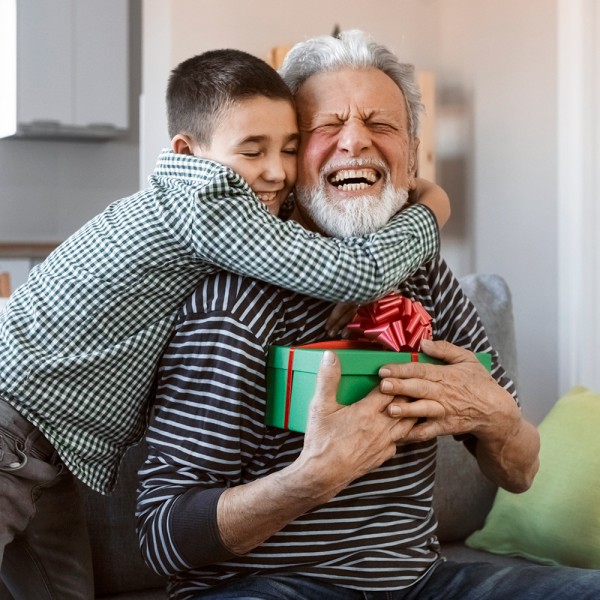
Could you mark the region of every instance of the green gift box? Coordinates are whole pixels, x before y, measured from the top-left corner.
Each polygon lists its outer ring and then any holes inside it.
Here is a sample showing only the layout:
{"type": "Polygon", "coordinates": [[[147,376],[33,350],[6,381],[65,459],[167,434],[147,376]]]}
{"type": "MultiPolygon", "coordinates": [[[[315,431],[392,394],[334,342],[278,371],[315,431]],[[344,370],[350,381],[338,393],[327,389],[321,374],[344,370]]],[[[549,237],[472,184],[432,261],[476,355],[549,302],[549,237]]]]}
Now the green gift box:
{"type": "MultiPolygon", "coordinates": [[[[305,432],[309,406],[315,391],[317,374],[325,349],[334,349],[340,362],[342,375],[338,391],[337,402],[348,406],[366,396],[371,390],[379,385],[380,379],[378,375],[379,368],[385,364],[415,362],[441,364],[438,360],[434,359],[423,353],[401,352],[373,349],[373,345],[341,341],[294,347],[272,346],[269,350],[267,361],[267,397],[265,423],[270,426],[283,428],[298,432],[305,432]]],[[[487,369],[491,371],[491,355],[487,353],[476,353],[477,358],[487,369]]]]}

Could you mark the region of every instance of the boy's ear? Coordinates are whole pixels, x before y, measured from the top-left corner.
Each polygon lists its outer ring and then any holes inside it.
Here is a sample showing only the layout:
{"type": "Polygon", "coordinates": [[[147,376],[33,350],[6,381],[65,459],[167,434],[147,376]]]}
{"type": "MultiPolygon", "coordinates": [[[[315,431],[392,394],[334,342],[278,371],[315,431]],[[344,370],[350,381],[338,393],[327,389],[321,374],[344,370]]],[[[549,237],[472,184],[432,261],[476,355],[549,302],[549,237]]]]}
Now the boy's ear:
{"type": "Polygon", "coordinates": [[[194,143],[190,137],[184,134],[177,134],[171,141],[171,147],[174,153],[181,154],[194,155],[194,143]]]}

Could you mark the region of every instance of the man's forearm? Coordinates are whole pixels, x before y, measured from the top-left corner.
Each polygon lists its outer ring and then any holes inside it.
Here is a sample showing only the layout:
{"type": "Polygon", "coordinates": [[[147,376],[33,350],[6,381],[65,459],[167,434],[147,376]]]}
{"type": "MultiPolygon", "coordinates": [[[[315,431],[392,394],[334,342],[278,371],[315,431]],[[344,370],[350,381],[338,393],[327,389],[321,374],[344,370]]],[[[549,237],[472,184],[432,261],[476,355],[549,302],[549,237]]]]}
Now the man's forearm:
{"type": "Polygon", "coordinates": [[[538,430],[530,423],[521,417],[504,431],[495,431],[493,435],[479,438],[477,444],[475,452],[479,465],[484,474],[502,488],[515,493],[526,491],[531,485],[539,466],[539,460],[538,456],[540,444],[538,430]]]}
{"type": "Polygon", "coordinates": [[[243,555],[259,545],[300,516],[316,506],[324,503],[334,496],[337,490],[330,489],[324,493],[321,485],[307,478],[301,466],[295,463],[277,472],[249,483],[227,489],[220,497],[217,509],[217,522],[223,545],[235,554],[243,555]]]}

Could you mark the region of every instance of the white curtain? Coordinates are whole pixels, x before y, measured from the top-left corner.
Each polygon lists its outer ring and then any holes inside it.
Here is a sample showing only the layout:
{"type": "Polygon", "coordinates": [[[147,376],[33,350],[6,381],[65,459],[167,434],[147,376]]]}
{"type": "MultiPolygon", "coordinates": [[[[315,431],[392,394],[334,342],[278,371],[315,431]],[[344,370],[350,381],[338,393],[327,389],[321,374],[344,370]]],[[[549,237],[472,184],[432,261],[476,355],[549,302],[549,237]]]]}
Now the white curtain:
{"type": "Polygon", "coordinates": [[[559,348],[560,366],[559,381],[562,392],[574,385],[582,385],[600,391],[600,0],[560,0],[558,15],[559,53],[559,175],[559,303],[560,315],[559,348]]]}

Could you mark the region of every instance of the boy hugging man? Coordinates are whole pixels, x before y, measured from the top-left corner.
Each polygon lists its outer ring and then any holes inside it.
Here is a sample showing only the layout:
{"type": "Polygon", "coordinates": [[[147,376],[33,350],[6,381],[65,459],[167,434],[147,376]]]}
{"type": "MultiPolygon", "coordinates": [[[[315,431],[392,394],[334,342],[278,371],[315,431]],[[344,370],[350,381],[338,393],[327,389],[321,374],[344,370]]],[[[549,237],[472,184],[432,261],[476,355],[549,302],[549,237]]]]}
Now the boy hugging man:
{"type": "Polygon", "coordinates": [[[448,213],[448,199],[439,187],[418,180],[418,202],[397,214],[381,231],[359,238],[331,239],[307,231],[295,222],[275,218],[294,185],[299,137],[292,94],[276,72],[263,61],[238,50],[216,50],[188,59],[173,70],[166,93],[172,150],[161,152],[148,188],[112,204],[63,243],[44,262],[33,269],[26,284],[17,289],[0,315],[0,433],[4,443],[0,464],[0,549],[2,576],[15,598],[40,597],[48,582],[60,599],[94,597],[90,551],[75,479],[104,494],[113,490],[123,453],[143,436],[156,363],[171,333],[178,308],[203,277],[223,268],[305,294],[335,302],[365,302],[385,294],[437,253],[439,245],[437,215],[443,225],[448,213]]]}

